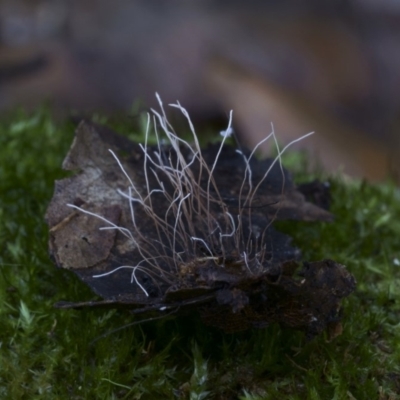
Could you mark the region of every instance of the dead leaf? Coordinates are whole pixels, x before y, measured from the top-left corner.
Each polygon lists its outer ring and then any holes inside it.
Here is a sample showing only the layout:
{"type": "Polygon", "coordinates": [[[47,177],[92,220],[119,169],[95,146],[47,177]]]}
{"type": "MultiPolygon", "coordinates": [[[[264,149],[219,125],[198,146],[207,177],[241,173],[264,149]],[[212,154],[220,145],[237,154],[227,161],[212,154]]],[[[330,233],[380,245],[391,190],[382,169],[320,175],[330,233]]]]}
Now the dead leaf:
{"type": "MultiPolygon", "coordinates": [[[[289,174],[271,159],[259,161],[246,151],[240,152],[229,146],[211,145],[200,152],[184,143],[180,147],[168,145],[141,147],[105,128],[82,121],[77,130],[75,140],[62,166],[66,169],[76,171],[74,176],[56,182],[55,193],[45,216],[50,228],[50,253],[59,267],[70,269],[105,300],[73,303],[64,302],[57,304],[61,308],[104,307],[127,307],[135,314],[160,315],[197,309],[205,323],[217,326],[228,332],[267,325],[274,321],[305,331],[310,337],[321,332],[331,323],[339,319],[340,300],[355,289],[355,280],[345,267],[330,260],[304,264],[300,271],[296,262],[301,252],[291,245],[291,238],[273,229],[273,221],[284,219],[332,221],[332,215],[327,211],[305,200],[304,195],[296,189],[289,174]],[[117,155],[119,161],[110,153],[109,148],[117,155]]],[[[317,184],[315,193],[318,199],[320,188],[317,184]]]]}

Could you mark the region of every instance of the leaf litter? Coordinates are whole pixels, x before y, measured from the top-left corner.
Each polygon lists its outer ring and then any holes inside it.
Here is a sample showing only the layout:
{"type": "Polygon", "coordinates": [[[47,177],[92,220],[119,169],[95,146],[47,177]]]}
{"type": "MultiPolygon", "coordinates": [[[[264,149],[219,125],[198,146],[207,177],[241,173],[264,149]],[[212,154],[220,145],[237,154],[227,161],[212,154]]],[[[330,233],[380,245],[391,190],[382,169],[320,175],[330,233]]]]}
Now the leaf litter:
{"type": "Polygon", "coordinates": [[[54,195],[47,210],[46,219],[50,229],[49,247],[51,256],[58,267],[71,270],[104,300],[57,303],[58,308],[125,307],[144,320],[177,314],[198,313],[205,324],[218,327],[227,332],[266,327],[273,322],[304,331],[309,339],[326,330],[331,339],[341,333],[341,300],[355,290],[355,277],[342,265],[329,259],[300,263],[301,251],[292,245],[290,237],[274,229],[273,223],[280,220],[332,221],[333,217],[326,209],[329,205],[329,189],[316,181],[298,188],[281,164],[281,155],[291,143],[280,151],[273,132],[262,141],[274,140],[279,154],[273,159],[258,160],[255,155],[258,145],[253,150],[237,149],[226,143],[232,133],[231,114],[228,128],[222,132],[222,142],[202,149],[187,112],[179,103],[172,105],[180,110],[187,119],[193,138],[193,144],[178,137],[169,123],[160,99],[161,113],[154,110],[149,116],[144,144],[137,144],[103,126],[88,122],[81,122],[76,131],[75,139],[63,163],[63,168],[76,174],[56,182],[54,195]],[[151,127],[157,139],[157,145],[147,145],[151,127]]]}

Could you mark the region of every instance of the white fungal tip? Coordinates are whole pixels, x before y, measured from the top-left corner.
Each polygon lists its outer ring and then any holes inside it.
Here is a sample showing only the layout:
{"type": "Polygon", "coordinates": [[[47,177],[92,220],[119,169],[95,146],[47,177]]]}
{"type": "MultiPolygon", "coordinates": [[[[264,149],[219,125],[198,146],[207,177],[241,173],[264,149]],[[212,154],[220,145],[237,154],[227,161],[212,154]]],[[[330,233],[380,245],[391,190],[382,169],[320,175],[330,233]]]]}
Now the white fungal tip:
{"type": "Polygon", "coordinates": [[[226,130],[220,131],[220,135],[225,138],[229,138],[234,132],[233,128],[232,127],[228,127],[226,130]]]}

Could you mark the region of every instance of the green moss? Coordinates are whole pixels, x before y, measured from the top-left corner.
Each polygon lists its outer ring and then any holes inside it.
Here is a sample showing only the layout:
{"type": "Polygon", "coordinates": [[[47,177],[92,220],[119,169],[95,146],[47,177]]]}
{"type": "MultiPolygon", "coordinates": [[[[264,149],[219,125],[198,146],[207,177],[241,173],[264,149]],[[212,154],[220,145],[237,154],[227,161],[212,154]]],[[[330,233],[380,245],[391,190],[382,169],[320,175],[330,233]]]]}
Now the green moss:
{"type": "MultiPolygon", "coordinates": [[[[0,399],[158,399],[179,398],[202,399],[209,398],[240,399],[394,399],[400,391],[400,245],[400,191],[390,184],[374,186],[359,182],[343,182],[339,177],[330,179],[333,199],[332,210],[337,217],[334,223],[281,223],[279,228],[290,233],[307,260],[330,258],[347,265],[358,281],[358,290],[344,302],[344,333],[332,342],[328,342],[323,335],[307,343],[303,334],[272,325],[266,329],[228,335],[202,325],[196,316],[162,320],[128,328],[103,337],[109,331],[133,321],[128,313],[116,310],[64,311],[53,309],[53,302],[64,299],[75,300],[92,298],[93,294],[72,274],[54,267],[47,254],[47,229],[43,217],[53,192],[54,180],[66,176],[60,166],[72,140],[74,127],[69,123],[54,123],[46,110],[40,110],[32,116],[18,113],[0,123],[0,399]]],[[[287,161],[301,179],[306,178],[304,157],[289,154],[287,161]]],[[[113,122],[117,129],[135,137],[133,125],[113,122]]]]}

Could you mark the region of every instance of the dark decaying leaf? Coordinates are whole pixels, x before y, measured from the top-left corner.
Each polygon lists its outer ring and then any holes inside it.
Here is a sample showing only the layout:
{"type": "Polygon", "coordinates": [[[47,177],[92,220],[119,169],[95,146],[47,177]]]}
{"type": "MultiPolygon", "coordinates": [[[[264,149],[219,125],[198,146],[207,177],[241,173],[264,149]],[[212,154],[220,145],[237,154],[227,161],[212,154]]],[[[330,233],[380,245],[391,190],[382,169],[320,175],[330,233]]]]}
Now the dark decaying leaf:
{"type": "MultiPolygon", "coordinates": [[[[104,127],[82,122],[78,127],[74,141],[63,165],[63,169],[76,171],[76,175],[56,182],[54,195],[45,217],[50,228],[50,253],[58,267],[71,270],[105,300],[73,303],[63,302],[57,305],[62,308],[102,307],[127,307],[135,314],[154,316],[176,312],[198,312],[205,323],[232,332],[253,327],[263,327],[275,321],[302,330],[312,337],[340,320],[340,301],[355,289],[355,280],[344,266],[329,260],[297,265],[300,251],[291,245],[291,239],[273,228],[271,223],[282,218],[308,221],[329,221],[333,218],[329,212],[305,200],[304,195],[296,189],[288,173],[272,160],[259,161],[248,152],[239,152],[230,146],[210,145],[200,153],[183,142],[176,141],[170,145],[140,146],[104,127]],[[123,170],[109,150],[117,155],[123,170]]],[[[307,197],[313,198],[312,187],[307,187],[307,197]]]]}

